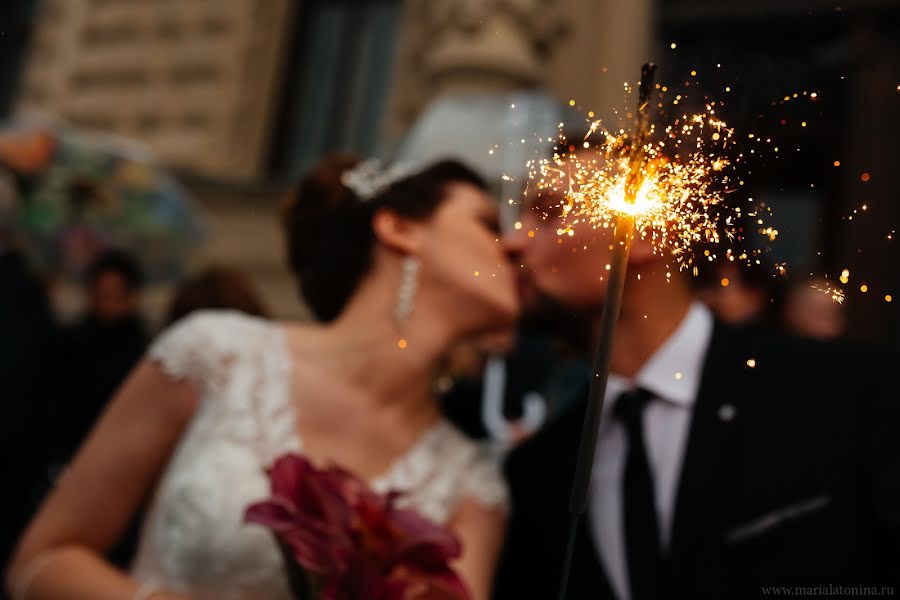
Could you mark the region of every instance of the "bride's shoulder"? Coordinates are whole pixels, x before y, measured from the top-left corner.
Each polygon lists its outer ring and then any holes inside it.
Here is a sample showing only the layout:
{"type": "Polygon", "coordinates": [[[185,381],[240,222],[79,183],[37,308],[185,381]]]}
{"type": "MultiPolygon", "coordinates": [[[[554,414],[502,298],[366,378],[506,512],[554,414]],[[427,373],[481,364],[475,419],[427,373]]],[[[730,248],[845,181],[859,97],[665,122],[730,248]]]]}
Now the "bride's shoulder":
{"type": "Polygon", "coordinates": [[[159,363],[168,374],[176,378],[187,377],[203,379],[212,374],[217,365],[232,361],[242,355],[271,346],[271,338],[276,325],[271,321],[232,310],[197,310],[163,330],[148,350],[149,358],[159,363]]]}

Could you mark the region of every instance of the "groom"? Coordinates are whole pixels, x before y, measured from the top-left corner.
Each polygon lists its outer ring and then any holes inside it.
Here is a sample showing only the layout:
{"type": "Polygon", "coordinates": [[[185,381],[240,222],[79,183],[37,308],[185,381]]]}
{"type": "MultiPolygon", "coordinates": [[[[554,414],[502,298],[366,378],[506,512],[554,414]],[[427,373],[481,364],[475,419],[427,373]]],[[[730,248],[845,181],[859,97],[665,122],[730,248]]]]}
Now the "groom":
{"type": "MultiPolygon", "coordinates": [[[[597,447],[588,510],[578,526],[567,599],[728,598],[793,595],[900,594],[900,397],[886,379],[900,364],[893,353],[779,337],[757,329],[733,329],[720,324],[692,296],[688,280],[646,244],[637,240],[632,250],[597,447]]],[[[506,544],[494,595],[500,600],[556,599],[569,525],[569,500],[587,393],[585,381],[583,399],[511,455],[505,468],[514,501],[506,544]]],[[[544,197],[523,212],[522,227],[506,239],[511,255],[523,266],[523,291],[533,297],[543,295],[600,320],[611,236],[604,230],[559,238],[554,199],[544,197]]]]}

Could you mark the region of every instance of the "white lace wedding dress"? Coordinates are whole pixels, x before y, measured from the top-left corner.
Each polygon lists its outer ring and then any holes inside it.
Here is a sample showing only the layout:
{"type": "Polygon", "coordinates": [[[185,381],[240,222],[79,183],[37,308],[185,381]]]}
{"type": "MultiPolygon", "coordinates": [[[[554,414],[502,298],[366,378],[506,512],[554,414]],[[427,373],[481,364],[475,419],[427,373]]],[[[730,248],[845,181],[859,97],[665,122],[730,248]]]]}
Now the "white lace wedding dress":
{"type": "MultiPolygon", "coordinates": [[[[203,311],[191,316],[164,333],[148,352],[171,378],[191,380],[202,393],[198,408],[163,472],[149,506],[132,572],[135,578],[179,592],[195,600],[279,600],[289,598],[280,554],[269,531],[257,525],[243,523],[244,508],[269,494],[264,468],[283,452],[304,450],[297,431],[297,419],[290,389],[292,365],[283,329],[279,324],[229,311],[203,311]]],[[[395,489],[407,492],[404,502],[437,522],[447,522],[461,498],[470,498],[490,507],[506,507],[507,491],[494,461],[445,421],[425,433],[414,447],[371,484],[379,491],[395,489]]]]}

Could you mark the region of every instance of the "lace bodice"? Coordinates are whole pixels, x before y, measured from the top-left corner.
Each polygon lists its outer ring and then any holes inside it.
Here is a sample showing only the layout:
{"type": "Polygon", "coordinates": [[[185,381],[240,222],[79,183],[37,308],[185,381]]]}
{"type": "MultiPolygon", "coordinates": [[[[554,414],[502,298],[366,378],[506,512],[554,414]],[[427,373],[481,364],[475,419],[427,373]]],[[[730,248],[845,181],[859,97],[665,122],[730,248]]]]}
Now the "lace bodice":
{"type": "MultiPolygon", "coordinates": [[[[297,431],[297,415],[291,397],[292,364],[283,329],[275,323],[229,311],[202,311],[171,327],[152,346],[148,355],[173,379],[189,379],[201,393],[198,408],[164,470],[146,516],[132,572],[137,579],[159,584],[197,600],[280,600],[289,598],[280,555],[268,530],[242,521],[246,506],[269,495],[264,470],[281,453],[304,450],[297,431]]],[[[447,522],[461,498],[470,498],[490,507],[507,506],[506,489],[494,461],[445,421],[425,433],[409,452],[397,459],[385,474],[371,483],[379,492],[394,489],[406,492],[403,502],[439,523],[447,522]]]]}

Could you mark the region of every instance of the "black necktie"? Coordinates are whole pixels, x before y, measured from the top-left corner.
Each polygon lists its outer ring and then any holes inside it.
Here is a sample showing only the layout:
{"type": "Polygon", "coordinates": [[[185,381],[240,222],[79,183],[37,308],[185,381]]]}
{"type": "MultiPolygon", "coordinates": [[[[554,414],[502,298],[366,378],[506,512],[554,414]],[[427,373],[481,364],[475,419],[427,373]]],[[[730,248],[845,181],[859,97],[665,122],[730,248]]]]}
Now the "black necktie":
{"type": "Polygon", "coordinates": [[[639,389],[626,392],[619,396],[613,408],[615,414],[622,422],[627,432],[628,446],[624,475],[623,498],[625,544],[627,567],[632,600],[652,600],[658,598],[661,586],[660,578],[662,574],[662,555],[660,545],[660,533],[655,505],[654,486],[643,435],[643,409],[654,396],[645,390],[639,389]]]}

